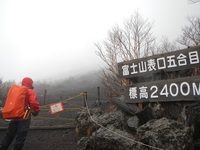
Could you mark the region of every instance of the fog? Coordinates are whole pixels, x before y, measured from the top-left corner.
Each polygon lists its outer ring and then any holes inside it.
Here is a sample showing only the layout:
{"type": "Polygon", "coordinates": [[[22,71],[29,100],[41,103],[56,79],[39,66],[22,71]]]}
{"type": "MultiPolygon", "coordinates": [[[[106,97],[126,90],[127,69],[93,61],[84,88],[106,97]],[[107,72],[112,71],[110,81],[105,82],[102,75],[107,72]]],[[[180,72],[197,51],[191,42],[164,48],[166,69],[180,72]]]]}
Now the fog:
{"type": "MultiPolygon", "coordinates": [[[[43,103],[44,97],[44,93],[46,89],[46,103],[50,103],[63,100],[66,100],[73,97],[80,95],[81,92],[87,92],[88,95],[87,98],[90,101],[96,102],[94,101],[98,99],[97,93],[97,89],[99,86],[101,93],[101,99],[106,99],[104,95],[103,97],[104,89],[104,88],[101,82],[100,74],[102,74],[98,71],[91,71],[93,72],[89,72],[89,76],[88,74],[73,76],[75,77],[70,77],[67,79],[58,81],[48,82],[40,82],[38,81],[34,83],[34,88],[38,96],[38,101],[39,99],[40,103],[43,103]]],[[[83,100],[83,97],[79,96],[77,100],[83,100]]]]}
{"type": "Polygon", "coordinates": [[[99,70],[103,65],[103,61],[94,53],[97,49],[94,44],[105,40],[110,29],[117,24],[122,25],[125,19],[127,19],[137,10],[146,18],[154,22],[154,33],[158,39],[163,36],[168,37],[171,41],[176,39],[181,33],[181,29],[186,23],[186,17],[189,15],[199,15],[199,7],[200,3],[194,4],[188,4],[187,0],[169,0],[165,1],[155,0],[148,1],[142,0],[103,0],[99,1],[93,0],[72,0],[74,1],[61,0],[57,1],[53,0],[33,0],[35,1],[25,0],[16,1],[12,0],[0,0],[0,7],[0,77],[4,80],[14,80],[19,83],[23,77],[27,76],[31,77],[35,81],[48,81],[65,79],[71,76],[84,74],[93,70],[99,70]]]}

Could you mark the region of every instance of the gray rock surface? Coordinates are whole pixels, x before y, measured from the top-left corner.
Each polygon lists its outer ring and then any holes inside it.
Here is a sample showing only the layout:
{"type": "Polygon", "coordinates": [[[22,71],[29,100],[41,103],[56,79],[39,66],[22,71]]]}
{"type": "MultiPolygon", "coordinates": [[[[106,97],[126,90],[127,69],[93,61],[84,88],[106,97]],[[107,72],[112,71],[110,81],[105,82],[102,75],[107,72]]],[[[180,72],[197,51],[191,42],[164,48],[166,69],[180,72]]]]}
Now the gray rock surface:
{"type": "Polygon", "coordinates": [[[146,144],[161,148],[165,150],[190,150],[190,148],[192,148],[193,141],[192,137],[192,133],[189,127],[185,126],[183,123],[176,121],[168,119],[164,117],[164,118],[152,120],[141,126],[137,129],[137,133],[141,142],[146,143],[146,144]]]}
{"type": "Polygon", "coordinates": [[[83,150],[93,150],[95,147],[95,150],[147,150],[151,149],[178,150],[192,150],[193,146],[193,135],[189,127],[183,123],[170,119],[164,117],[159,119],[153,119],[135,129],[136,130],[130,130],[130,126],[134,125],[135,127],[137,120],[132,116],[128,116],[121,111],[120,110],[111,112],[105,112],[98,108],[96,109],[90,109],[90,116],[86,110],[79,113],[76,118],[78,123],[78,127],[84,135],[90,127],[93,133],[89,136],[84,136],[78,143],[84,147],[83,150]]]}

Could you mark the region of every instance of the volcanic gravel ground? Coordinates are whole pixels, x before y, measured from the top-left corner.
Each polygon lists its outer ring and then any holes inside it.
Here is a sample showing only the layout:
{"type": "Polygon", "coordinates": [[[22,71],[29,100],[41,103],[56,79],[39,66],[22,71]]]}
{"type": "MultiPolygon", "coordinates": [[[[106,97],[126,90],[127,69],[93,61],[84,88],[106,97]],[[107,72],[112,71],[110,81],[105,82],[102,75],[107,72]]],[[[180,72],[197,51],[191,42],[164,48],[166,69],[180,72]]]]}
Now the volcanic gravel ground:
{"type": "MultiPolygon", "coordinates": [[[[28,135],[26,139],[25,146],[24,144],[23,150],[68,150],[79,150],[81,149],[80,145],[77,145],[78,140],[82,137],[81,136],[76,134],[74,129],[61,129],[59,130],[29,130],[28,135]]],[[[6,132],[7,131],[0,131],[0,142],[6,132]]],[[[16,141],[13,141],[8,150],[12,150],[14,145],[14,142],[16,141]]]]}

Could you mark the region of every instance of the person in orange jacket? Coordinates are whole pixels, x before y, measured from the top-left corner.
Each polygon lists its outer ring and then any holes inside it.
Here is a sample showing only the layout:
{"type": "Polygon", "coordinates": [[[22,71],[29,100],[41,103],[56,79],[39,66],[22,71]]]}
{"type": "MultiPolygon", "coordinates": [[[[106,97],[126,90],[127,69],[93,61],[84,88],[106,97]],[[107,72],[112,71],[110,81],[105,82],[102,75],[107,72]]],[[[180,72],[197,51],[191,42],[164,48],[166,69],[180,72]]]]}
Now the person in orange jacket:
{"type": "MultiPolygon", "coordinates": [[[[8,129],[4,137],[0,146],[0,150],[7,150],[9,146],[12,142],[15,137],[16,137],[16,140],[14,146],[14,150],[22,150],[25,141],[27,136],[28,131],[30,127],[31,117],[31,115],[26,118],[24,118],[12,119],[9,123],[8,129]]],[[[37,116],[40,111],[40,109],[39,104],[37,100],[37,96],[34,90],[33,84],[33,80],[31,78],[27,77],[25,77],[22,81],[22,86],[26,86],[28,89],[26,94],[25,103],[25,107],[28,108],[28,107],[31,109],[32,113],[33,116],[37,116]]]]}

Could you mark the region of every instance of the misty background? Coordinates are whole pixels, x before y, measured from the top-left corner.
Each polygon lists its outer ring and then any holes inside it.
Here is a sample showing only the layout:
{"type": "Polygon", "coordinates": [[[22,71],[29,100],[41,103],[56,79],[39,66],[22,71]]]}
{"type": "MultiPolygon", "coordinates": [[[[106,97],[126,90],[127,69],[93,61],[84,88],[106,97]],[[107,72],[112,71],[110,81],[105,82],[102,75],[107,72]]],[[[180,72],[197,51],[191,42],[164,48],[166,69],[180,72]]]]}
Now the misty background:
{"type": "MultiPolygon", "coordinates": [[[[98,93],[96,87],[101,87],[102,92],[104,89],[101,80],[101,68],[105,68],[105,64],[102,60],[96,53],[98,49],[94,44],[106,41],[108,37],[108,32],[116,25],[123,26],[124,21],[128,19],[136,11],[153,23],[153,33],[156,37],[157,43],[161,42],[164,36],[172,43],[182,34],[182,27],[188,24],[186,17],[191,15],[195,16],[199,16],[200,3],[191,4],[188,0],[164,0],[166,1],[154,0],[149,1],[141,0],[103,0],[99,1],[95,0],[84,0],[86,1],[76,0],[71,1],[61,0],[57,1],[53,0],[34,0],[36,1],[24,0],[17,1],[11,0],[1,0],[0,3],[0,82],[5,92],[11,84],[15,83],[20,84],[21,80],[26,76],[31,77],[34,81],[35,90],[41,98],[45,89],[47,89],[47,99],[50,101],[55,101],[75,95],[83,91],[90,91],[90,95],[98,93]]],[[[6,98],[4,93],[1,89],[2,98],[6,98]]]]}
{"type": "Polygon", "coordinates": [[[22,0],[18,1],[12,0],[0,0],[0,67],[1,69],[0,76],[4,81],[11,80],[15,80],[18,84],[24,76],[28,76],[32,77],[34,81],[40,80],[41,81],[45,80],[47,81],[61,79],[75,75],[80,75],[92,70],[99,70],[99,68],[103,66],[103,61],[94,53],[97,49],[93,43],[101,42],[107,38],[109,29],[110,31],[117,23],[120,27],[125,20],[129,18],[136,10],[138,12],[150,21],[154,22],[154,28],[153,30],[158,40],[165,36],[171,41],[175,40],[181,33],[181,28],[187,23],[186,18],[189,15],[199,15],[199,3],[191,4],[186,0],[164,0],[166,1],[154,0],[149,1],[141,0],[103,0],[99,1],[95,0],[84,0],[86,1],[76,0],[71,1],[61,0],[57,1],[53,0],[37,0],[33,1],[29,0],[22,0]]]}

